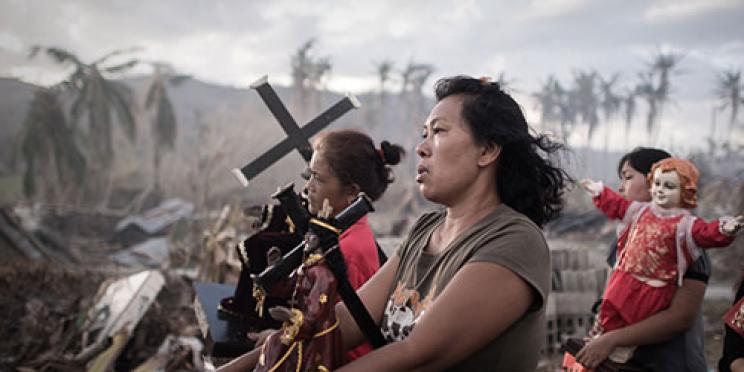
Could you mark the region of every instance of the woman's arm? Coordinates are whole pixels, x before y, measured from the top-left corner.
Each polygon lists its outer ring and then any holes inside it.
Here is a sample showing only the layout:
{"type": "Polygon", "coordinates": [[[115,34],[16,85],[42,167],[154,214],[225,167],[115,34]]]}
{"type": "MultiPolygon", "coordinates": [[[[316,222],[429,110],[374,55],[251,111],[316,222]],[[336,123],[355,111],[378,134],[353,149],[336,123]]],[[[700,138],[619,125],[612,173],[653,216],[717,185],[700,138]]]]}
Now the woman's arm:
{"type": "Polygon", "coordinates": [[[248,371],[252,371],[258,361],[261,352],[261,348],[255,348],[253,350],[234,359],[228,363],[219,367],[217,370],[219,372],[231,372],[248,371]]]}
{"type": "Polygon", "coordinates": [[[443,370],[463,360],[473,353],[485,346],[525,314],[534,299],[533,290],[523,279],[510,270],[500,265],[486,262],[474,262],[466,265],[456,274],[443,292],[439,295],[422,316],[407,339],[387,345],[343,367],[341,371],[415,371],[443,370]]]}
{"type": "Polygon", "coordinates": [[[731,363],[730,368],[732,372],[744,372],[744,358],[738,358],[731,363]]]}
{"type": "Polygon", "coordinates": [[[694,279],[684,279],[681,287],[676,290],[669,307],[637,323],[606,333],[591,341],[577,354],[577,360],[588,368],[592,368],[606,359],[616,347],[627,346],[637,346],[651,344],[668,340],[692,327],[700,310],[707,283],[694,279]]]}
{"type": "MultiPolygon", "coordinates": [[[[393,255],[357,292],[357,293],[367,309],[375,323],[379,325],[384,311],[384,307],[388,299],[390,290],[393,284],[393,280],[400,260],[399,256],[393,255]]],[[[335,307],[336,316],[339,320],[339,327],[341,331],[344,348],[345,351],[351,350],[365,341],[364,336],[347,308],[343,302],[339,302],[335,307]]]]}

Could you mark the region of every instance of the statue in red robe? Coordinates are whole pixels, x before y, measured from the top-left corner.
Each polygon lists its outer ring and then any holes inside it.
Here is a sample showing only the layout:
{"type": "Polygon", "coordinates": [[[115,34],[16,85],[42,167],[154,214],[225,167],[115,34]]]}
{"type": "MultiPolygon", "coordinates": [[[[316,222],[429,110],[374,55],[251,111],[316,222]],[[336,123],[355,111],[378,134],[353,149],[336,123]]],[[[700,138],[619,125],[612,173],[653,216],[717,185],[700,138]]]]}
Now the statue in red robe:
{"type": "Polygon", "coordinates": [[[306,257],[303,263],[294,273],[296,284],[291,303],[293,308],[277,307],[269,309],[271,316],[283,323],[282,328],[268,337],[262,347],[259,361],[253,371],[329,371],[337,368],[343,364],[344,356],[340,332],[334,308],[338,299],[336,278],[325,262],[321,251],[317,249],[317,236],[308,233],[306,241],[306,257]]]}

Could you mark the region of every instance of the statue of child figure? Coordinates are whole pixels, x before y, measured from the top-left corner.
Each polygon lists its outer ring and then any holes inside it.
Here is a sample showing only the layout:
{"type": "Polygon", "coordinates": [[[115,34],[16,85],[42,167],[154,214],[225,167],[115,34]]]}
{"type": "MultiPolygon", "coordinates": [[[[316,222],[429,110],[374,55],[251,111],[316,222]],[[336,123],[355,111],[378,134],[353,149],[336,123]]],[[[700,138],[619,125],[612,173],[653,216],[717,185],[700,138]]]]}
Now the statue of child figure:
{"type": "MultiPolygon", "coordinates": [[[[343,347],[334,308],[338,298],[336,278],[325,262],[324,255],[319,246],[318,236],[311,231],[305,236],[305,259],[293,274],[296,278],[296,285],[290,303],[294,307],[290,308],[276,306],[268,310],[273,319],[284,322],[282,328],[268,336],[262,347],[258,362],[253,371],[330,371],[342,365],[344,361],[343,347]]],[[[328,218],[331,214],[331,208],[325,199],[322,211],[318,213],[320,218],[328,218]]]]}
{"type": "MultiPolygon", "coordinates": [[[[677,158],[667,158],[654,164],[649,175],[652,202],[629,201],[598,182],[586,179],[580,182],[581,186],[592,194],[595,205],[611,219],[621,219],[618,229],[618,260],[608,283],[593,332],[594,336],[636,323],[668,307],[688,265],[700,257],[701,249],[728,246],[744,224],[744,216],[723,217],[711,222],[707,222],[691,214],[690,210],[696,206],[696,194],[699,172],[691,162],[677,158]]],[[[618,348],[610,356],[610,360],[622,363],[631,358],[634,347],[618,348]]],[[[587,353],[591,346],[591,340],[578,354],[587,353]]]]}

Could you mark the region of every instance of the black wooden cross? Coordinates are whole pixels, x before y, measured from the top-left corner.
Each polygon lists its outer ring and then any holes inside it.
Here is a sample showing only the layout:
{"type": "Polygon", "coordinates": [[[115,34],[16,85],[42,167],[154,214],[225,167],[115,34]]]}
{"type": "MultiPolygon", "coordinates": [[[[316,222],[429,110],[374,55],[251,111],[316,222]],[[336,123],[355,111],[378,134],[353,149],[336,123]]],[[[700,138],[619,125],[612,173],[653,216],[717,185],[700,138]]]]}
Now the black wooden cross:
{"type": "Polygon", "coordinates": [[[240,169],[232,169],[233,173],[245,187],[255,177],[294,149],[298,151],[305,161],[309,162],[312,154],[312,150],[308,139],[350,110],[359,107],[360,103],[353,95],[349,94],[305,125],[301,129],[268,82],[268,75],[251,84],[251,88],[256,90],[286,133],[287,137],[254,160],[240,169]]]}

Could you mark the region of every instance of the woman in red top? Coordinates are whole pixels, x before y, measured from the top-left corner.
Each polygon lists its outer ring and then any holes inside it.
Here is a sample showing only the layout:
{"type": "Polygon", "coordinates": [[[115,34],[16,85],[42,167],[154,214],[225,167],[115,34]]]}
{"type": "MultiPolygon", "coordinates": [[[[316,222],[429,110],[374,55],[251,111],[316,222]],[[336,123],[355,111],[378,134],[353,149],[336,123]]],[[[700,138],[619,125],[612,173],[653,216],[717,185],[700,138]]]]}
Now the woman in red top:
{"type": "MultiPolygon", "coordinates": [[[[353,202],[360,192],[364,192],[374,201],[381,197],[389,183],[393,182],[392,170],[388,165],[398,164],[405,151],[399,146],[382,141],[380,148],[376,148],[371,138],[365,134],[352,130],[339,130],[321,133],[313,143],[314,152],[308,169],[305,175],[307,179],[305,190],[309,203],[309,212],[316,215],[322,207],[324,199],[328,200],[334,215],[344,209],[353,202]]],[[[377,248],[372,231],[365,216],[345,231],[339,238],[339,244],[348,268],[348,277],[353,288],[357,289],[378,270],[380,265],[377,248]]]]}
{"type": "MultiPolygon", "coordinates": [[[[305,190],[309,203],[308,208],[311,214],[317,215],[326,199],[332,209],[331,216],[340,212],[353,202],[361,191],[368,195],[373,201],[379,199],[394,179],[390,165],[398,164],[405,153],[402,147],[383,141],[378,149],[371,138],[365,134],[354,130],[337,130],[320,133],[313,142],[313,154],[309,167],[304,175],[307,180],[305,190]]],[[[354,289],[359,289],[380,267],[378,251],[374,236],[366,216],[364,216],[339,236],[339,243],[346,265],[349,282],[354,289]]],[[[354,360],[372,349],[367,343],[349,352],[348,357],[354,360]]],[[[271,331],[267,330],[259,334],[249,334],[260,345],[271,331]]]]}

